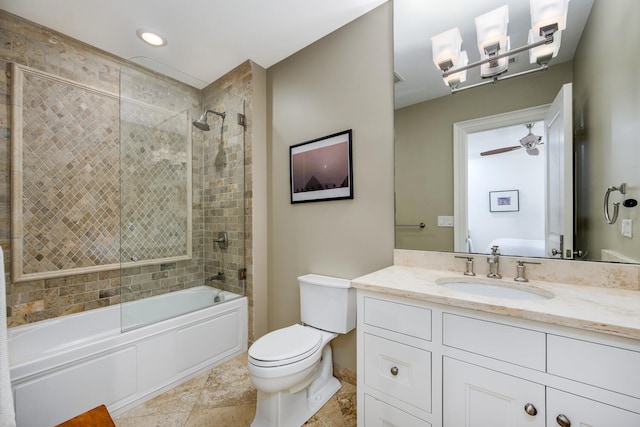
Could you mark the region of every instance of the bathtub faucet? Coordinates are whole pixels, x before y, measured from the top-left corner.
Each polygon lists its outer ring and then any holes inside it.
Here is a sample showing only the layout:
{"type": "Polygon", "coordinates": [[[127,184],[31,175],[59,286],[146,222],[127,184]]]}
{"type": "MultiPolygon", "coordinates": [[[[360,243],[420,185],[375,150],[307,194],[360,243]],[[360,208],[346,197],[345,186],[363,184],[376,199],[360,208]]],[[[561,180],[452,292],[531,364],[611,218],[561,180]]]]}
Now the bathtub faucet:
{"type": "Polygon", "coordinates": [[[218,281],[224,281],[226,278],[224,272],[218,272],[216,276],[211,276],[206,279],[207,282],[218,281]]]}

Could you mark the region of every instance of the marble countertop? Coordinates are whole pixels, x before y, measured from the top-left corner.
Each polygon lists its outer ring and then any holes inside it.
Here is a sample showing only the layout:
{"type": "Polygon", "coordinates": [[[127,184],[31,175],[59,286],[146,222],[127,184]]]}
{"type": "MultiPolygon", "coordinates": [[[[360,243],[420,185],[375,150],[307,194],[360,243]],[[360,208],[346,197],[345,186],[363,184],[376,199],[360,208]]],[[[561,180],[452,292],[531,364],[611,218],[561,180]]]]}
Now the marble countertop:
{"type": "Polygon", "coordinates": [[[533,280],[520,284],[511,278],[491,279],[484,276],[467,277],[460,273],[423,268],[395,265],[352,280],[352,286],[356,288],[380,293],[510,316],[635,339],[640,339],[640,291],[538,281],[533,280]],[[542,294],[554,294],[553,298],[542,300],[518,300],[483,296],[447,289],[436,283],[446,279],[453,279],[459,281],[469,279],[498,286],[504,286],[531,291],[542,294]]]}

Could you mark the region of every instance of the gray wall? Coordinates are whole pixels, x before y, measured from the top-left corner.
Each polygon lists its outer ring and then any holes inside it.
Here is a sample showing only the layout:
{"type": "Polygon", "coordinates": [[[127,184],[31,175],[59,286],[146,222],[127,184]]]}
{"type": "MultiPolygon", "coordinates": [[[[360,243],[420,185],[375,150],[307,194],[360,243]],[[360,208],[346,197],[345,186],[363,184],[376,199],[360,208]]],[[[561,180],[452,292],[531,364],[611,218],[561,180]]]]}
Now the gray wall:
{"type": "MultiPolygon", "coordinates": [[[[384,4],[378,8],[268,69],[267,78],[269,105],[268,156],[269,174],[268,313],[269,331],[300,322],[298,276],[308,273],[329,275],[350,279],[392,264],[393,232],[393,131],[392,4],[384,4]],[[341,131],[353,128],[354,199],[297,204],[290,204],[289,169],[289,146],[341,131]]],[[[353,332],[334,340],[334,364],[356,371],[356,338],[353,332]]]]}
{"type": "Polygon", "coordinates": [[[426,229],[408,228],[397,229],[396,247],[406,249],[452,251],[454,243],[453,228],[437,227],[437,215],[453,216],[453,123],[551,103],[563,84],[572,81],[572,63],[563,63],[552,67],[547,71],[461,92],[396,110],[395,115],[395,168],[396,190],[396,217],[399,224],[426,223],[426,229]]]}
{"type": "MultiPolygon", "coordinates": [[[[636,0],[620,0],[612,1],[596,0],[574,58],[574,124],[578,157],[578,173],[588,184],[578,188],[578,240],[575,248],[589,251],[589,259],[599,259],[601,250],[614,248],[620,253],[640,263],[640,247],[637,236],[632,239],[621,236],[620,227],[622,218],[635,219],[637,230],[640,207],[632,209],[621,207],[618,222],[613,225],[606,225],[602,211],[604,193],[608,187],[626,182],[628,187],[626,198],[640,199],[640,182],[638,168],[640,156],[640,56],[637,51],[640,38],[640,3],[636,0]]],[[[621,194],[616,192],[611,195],[610,203],[623,200],[621,194]]]]}

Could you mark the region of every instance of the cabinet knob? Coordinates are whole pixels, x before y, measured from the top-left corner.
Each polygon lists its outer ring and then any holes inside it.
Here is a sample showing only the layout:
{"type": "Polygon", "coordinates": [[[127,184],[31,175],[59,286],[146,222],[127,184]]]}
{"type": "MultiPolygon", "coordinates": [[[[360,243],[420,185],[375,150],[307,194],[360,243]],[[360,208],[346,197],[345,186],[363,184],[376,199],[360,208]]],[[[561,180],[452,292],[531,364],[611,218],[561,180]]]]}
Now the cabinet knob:
{"type": "Polygon", "coordinates": [[[571,423],[569,419],[563,414],[559,414],[556,419],[557,424],[562,427],[570,427],[571,425],[571,423]]]}
{"type": "Polygon", "coordinates": [[[394,366],[390,370],[391,374],[394,376],[398,375],[398,371],[399,372],[398,368],[394,366]]]}
{"type": "Polygon", "coordinates": [[[525,412],[529,415],[532,416],[538,415],[537,414],[537,410],[533,404],[529,403],[527,403],[524,407],[525,412]]]}

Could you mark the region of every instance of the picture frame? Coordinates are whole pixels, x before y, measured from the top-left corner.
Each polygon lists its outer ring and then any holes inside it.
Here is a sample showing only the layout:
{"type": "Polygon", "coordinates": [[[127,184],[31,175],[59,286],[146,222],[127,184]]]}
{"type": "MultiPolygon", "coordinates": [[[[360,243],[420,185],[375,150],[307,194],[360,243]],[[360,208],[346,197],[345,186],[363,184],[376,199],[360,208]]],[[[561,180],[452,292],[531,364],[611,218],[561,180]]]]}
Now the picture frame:
{"type": "Polygon", "coordinates": [[[352,160],[352,129],[344,131],[290,146],[290,191],[292,204],[354,198],[352,160]]]}
{"type": "Polygon", "coordinates": [[[519,212],[519,190],[508,190],[504,191],[489,191],[490,207],[490,212],[519,212]]]}

